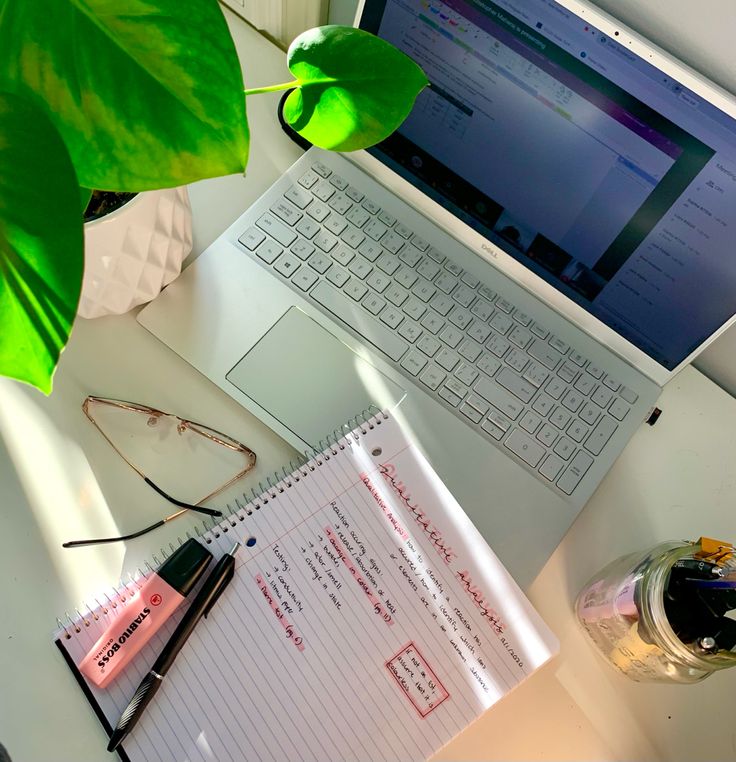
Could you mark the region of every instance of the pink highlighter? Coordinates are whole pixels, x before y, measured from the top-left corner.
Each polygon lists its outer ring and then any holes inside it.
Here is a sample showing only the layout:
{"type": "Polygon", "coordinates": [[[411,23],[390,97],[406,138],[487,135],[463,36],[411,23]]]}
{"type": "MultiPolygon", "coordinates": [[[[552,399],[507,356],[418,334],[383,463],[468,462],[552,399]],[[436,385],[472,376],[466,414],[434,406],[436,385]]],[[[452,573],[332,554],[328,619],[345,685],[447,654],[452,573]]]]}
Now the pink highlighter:
{"type": "Polygon", "coordinates": [[[150,574],[143,584],[133,595],[79,665],[79,670],[86,678],[99,687],[103,687],[116,677],[166,621],[182,602],[196,584],[212,558],[212,554],[196,540],[190,538],[164,562],[155,573],[150,574]]]}

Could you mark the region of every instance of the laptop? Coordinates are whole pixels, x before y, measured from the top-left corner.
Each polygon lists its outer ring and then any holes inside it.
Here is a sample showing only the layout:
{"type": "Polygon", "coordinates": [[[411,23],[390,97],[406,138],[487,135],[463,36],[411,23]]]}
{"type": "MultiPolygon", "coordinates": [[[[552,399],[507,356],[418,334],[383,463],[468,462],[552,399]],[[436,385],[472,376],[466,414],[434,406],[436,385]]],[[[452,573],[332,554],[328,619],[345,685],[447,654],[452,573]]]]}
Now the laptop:
{"type": "Polygon", "coordinates": [[[366,151],[340,155],[311,148],[138,317],[140,324],[301,451],[316,449],[362,411],[391,407],[512,574],[523,586],[533,579],[636,430],[646,422],[665,383],[728,326],[736,311],[736,259],[732,247],[736,184],[736,105],[728,96],[592,6],[570,0],[364,0],[358,15],[358,25],[392,42],[422,65],[430,81],[404,125],[386,141],[366,151]]]}

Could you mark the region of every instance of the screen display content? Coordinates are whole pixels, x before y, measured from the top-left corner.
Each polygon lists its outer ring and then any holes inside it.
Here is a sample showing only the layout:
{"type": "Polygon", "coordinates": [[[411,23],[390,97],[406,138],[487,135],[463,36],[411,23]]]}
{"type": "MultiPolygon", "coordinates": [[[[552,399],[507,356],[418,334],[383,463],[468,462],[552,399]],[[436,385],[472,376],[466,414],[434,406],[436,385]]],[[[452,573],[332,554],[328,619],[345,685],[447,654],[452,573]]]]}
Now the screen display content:
{"type": "Polygon", "coordinates": [[[366,3],[361,25],[393,43],[422,65],[430,81],[405,124],[392,137],[370,150],[380,160],[668,369],[672,369],[736,312],[736,121],[553,0],[389,0],[366,3]]]}

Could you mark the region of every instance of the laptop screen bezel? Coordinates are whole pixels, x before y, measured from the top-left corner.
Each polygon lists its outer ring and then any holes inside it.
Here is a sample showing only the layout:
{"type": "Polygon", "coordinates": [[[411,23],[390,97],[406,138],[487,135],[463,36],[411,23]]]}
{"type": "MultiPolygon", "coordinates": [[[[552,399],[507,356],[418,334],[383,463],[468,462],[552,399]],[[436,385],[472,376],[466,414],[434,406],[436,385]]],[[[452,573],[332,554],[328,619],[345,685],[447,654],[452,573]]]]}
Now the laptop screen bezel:
{"type": "MultiPolygon", "coordinates": [[[[736,322],[736,314],[715,331],[673,369],[668,369],[504,251],[436,202],[367,151],[356,151],[345,156],[367,171],[380,183],[401,197],[484,260],[496,267],[503,273],[657,384],[663,386],[736,322]]],[[[736,98],[701,75],[603,11],[581,0],[555,0],[562,6],[629,49],[668,76],[675,78],[683,85],[736,120],[736,98]]],[[[354,26],[359,26],[366,6],[372,0],[359,0],[354,26]]]]}

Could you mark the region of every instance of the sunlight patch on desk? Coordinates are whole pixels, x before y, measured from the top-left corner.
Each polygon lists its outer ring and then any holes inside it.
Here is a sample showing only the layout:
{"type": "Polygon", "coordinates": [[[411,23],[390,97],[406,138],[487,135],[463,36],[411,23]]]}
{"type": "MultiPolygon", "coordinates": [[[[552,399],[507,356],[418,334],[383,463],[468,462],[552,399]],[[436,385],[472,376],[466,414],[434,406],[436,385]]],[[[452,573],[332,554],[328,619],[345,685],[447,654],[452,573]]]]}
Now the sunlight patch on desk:
{"type": "Polygon", "coordinates": [[[61,548],[64,541],[92,536],[120,534],[118,528],[110,513],[108,506],[84,454],[77,445],[61,433],[39,404],[32,399],[33,392],[22,388],[16,382],[0,379],[0,433],[5,443],[39,530],[48,549],[49,558],[72,601],[81,601],[89,596],[91,579],[100,581],[115,579],[124,558],[124,547],[103,546],[80,551],[61,548]]]}

